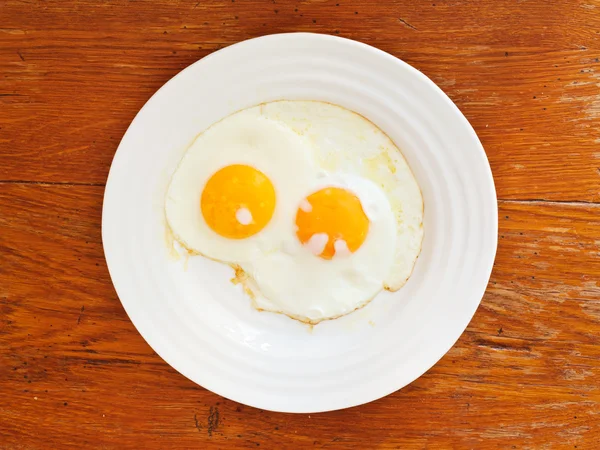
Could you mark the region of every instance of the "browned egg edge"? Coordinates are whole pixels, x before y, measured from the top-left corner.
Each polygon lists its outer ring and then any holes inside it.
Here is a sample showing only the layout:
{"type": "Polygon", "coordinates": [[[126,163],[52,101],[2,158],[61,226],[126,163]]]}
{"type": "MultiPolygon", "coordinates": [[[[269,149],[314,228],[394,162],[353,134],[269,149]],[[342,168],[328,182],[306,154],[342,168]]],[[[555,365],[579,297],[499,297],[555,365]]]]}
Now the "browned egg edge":
{"type": "MultiPolygon", "coordinates": [[[[376,294],[351,311],[346,313],[331,317],[315,320],[302,316],[286,313],[282,311],[270,310],[259,307],[256,303],[256,295],[252,289],[248,284],[251,277],[238,265],[224,262],[207,256],[195,250],[190,249],[173,234],[173,239],[177,241],[185,250],[191,256],[201,256],[222,264],[228,264],[234,271],[234,276],[229,280],[232,284],[241,286],[245,294],[250,298],[252,307],[260,312],[269,312],[284,315],[292,319],[311,326],[316,325],[322,322],[336,319],[351,314],[356,311],[363,308],[371,302],[378,294],[376,294]]],[[[383,289],[390,292],[396,292],[403,286],[412,274],[411,270],[411,274],[395,289],[384,284],[383,289]]],[[[418,256],[413,265],[413,271],[416,263],[418,256]]]]}
{"type": "MultiPolygon", "coordinates": [[[[399,283],[397,287],[392,287],[386,284],[384,284],[384,290],[391,292],[396,292],[401,289],[412,275],[415,267],[422,251],[423,236],[420,241],[419,248],[419,250],[411,268],[411,270],[408,276],[400,283],[399,283]]],[[[421,222],[420,227],[423,228],[423,224],[421,222]]]]}
{"type": "MultiPolygon", "coordinates": [[[[248,283],[251,278],[239,265],[224,262],[210,257],[188,247],[174,232],[167,221],[165,221],[166,230],[165,239],[171,255],[174,251],[172,242],[176,241],[183,247],[189,256],[201,256],[216,262],[229,265],[234,271],[234,276],[229,280],[232,284],[241,286],[245,294],[250,298],[252,307],[260,312],[269,312],[284,315],[292,319],[308,325],[313,326],[325,321],[334,320],[352,313],[363,308],[373,300],[377,294],[364,302],[351,311],[336,316],[315,320],[302,316],[286,313],[282,311],[270,310],[259,307],[256,303],[256,294],[251,288],[248,283]]],[[[419,252],[412,267],[411,272],[404,281],[394,288],[384,284],[383,289],[390,292],[395,292],[402,288],[412,274],[417,261],[422,249],[422,238],[421,240],[419,252]]]]}

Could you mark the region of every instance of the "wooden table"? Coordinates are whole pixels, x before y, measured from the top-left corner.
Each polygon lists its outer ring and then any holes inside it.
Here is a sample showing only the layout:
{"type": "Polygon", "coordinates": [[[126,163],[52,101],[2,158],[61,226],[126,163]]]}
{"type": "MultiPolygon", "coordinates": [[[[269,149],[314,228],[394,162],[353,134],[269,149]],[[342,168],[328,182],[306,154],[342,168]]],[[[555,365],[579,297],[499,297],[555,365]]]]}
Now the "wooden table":
{"type": "Polygon", "coordinates": [[[364,0],[304,0],[66,1],[2,0],[0,7],[0,449],[93,448],[138,449],[165,448],[492,448],[599,448],[600,433],[600,1],[596,0],[431,0],[427,2],[364,0]],[[399,392],[364,406],[325,414],[297,415],[266,412],[228,401],[197,386],[164,363],[147,345],[127,317],[109,280],[101,243],[101,210],[104,185],[114,152],[130,121],[154,91],[184,67],[224,46],[263,34],[294,31],[328,33],[363,41],[398,56],[428,75],[456,102],[479,134],[490,160],[498,193],[500,214],[498,255],[488,290],[470,326],[450,352],[424,376],[399,392]]]}

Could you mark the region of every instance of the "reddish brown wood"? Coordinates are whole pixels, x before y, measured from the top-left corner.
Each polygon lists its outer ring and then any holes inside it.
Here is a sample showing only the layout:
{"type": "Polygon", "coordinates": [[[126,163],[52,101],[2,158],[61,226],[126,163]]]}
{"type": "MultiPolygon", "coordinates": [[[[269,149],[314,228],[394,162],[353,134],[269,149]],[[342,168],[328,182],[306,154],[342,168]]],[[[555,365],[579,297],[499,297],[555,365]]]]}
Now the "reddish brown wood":
{"type": "Polygon", "coordinates": [[[155,90],[184,67],[219,48],[247,38],[275,32],[310,31],[337,34],[373,44],[409,62],[435,80],[462,109],[482,138],[498,181],[498,192],[502,198],[599,201],[598,183],[600,98],[598,93],[600,46],[600,3],[596,0],[573,0],[516,2],[512,0],[473,2],[381,2],[377,0],[285,2],[273,4],[272,0],[151,2],[27,2],[7,0],[0,12],[0,62],[3,72],[0,101],[1,179],[90,183],[104,183],[116,147],[130,120],[155,90]]]}
{"type": "Polygon", "coordinates": [[[0,397],[0,448],[44,449],[49,448],[321,448],[595,448],[600,438],[600,80],[600,4],[598,0],[381,2],[376,0],[284,2],[280,0],[110,2],[5,0],[0,6],[0,397]],[[452,350],[425,375],[401,391],[373,403],[347,410],[310,416],[270,413],[234,403],[200,388],[166,365],[146,344],[126,316],[112,288],[103,257],[100,232],[103,185],[117,144],[136,112],[156,89],[185,66],[221,47],[254,36],[283,31],[312,31],[337,34],[367,42],[406,60],[436,81],[465,113],[482,139],[492,166],[500,200],[500,234],[498,255],[489,288],[470,326],[452,350]]]}

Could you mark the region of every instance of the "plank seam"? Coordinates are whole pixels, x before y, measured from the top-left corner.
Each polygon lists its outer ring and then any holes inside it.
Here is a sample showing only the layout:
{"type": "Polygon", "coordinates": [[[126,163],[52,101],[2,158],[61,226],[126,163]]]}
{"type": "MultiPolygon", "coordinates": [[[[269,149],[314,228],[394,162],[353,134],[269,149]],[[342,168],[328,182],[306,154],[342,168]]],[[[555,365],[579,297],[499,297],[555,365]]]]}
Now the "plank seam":
{"type": "MultiPolygon", "coordinates": [[[[582,201],[564,200],[551,200],[539,198],[535,199],[504,199],[498,198],[498,204],[507,203],[512,203],[516,204],[520,203],[541,204],[554,204],[570,206],[587,206],[600,207],[600,202],[580,200],[582,201]]],[[[106,183],[96,182],[64,182],[42,181],[16,180],[0,180],[0,184],[28,185],[51,186],[84,186],[105,187],[106,183]]]]}

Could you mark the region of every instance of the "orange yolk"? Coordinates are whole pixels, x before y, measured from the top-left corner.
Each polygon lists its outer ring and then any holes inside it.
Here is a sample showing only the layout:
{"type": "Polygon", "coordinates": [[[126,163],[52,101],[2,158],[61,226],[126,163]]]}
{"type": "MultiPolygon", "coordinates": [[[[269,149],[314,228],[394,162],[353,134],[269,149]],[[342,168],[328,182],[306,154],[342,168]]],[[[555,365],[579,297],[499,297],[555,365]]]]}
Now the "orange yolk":
{"type": "Polygon", "coordinates": [[[200,205],[203,216],[209,227],[218,234],[224,237],[232,239],[244,239],[256,234],[268,224],[274,212],[276,201],[275,191],[272,183],[262,172],[250,166],[240,164],[227,166],[216,172],[208,181],[201,195],[200,205]]]}
{"type": "Polygon", "coordinates": [[[360,200],[352,193],[344,189],[335,187],[328,187],[309,195],[298,210],[296,215],[297,235],[302,244],[307,244],[314,234],[326,234],[328,239],[322,252],[318,255],[325,259],[331,259],[335,253],[335,242],[342,239],[350,252],[355,252],[363,243],[367,235],[369,227],[369,220],[363,210],[360,200]]]}

